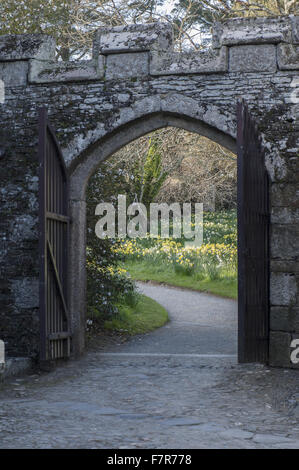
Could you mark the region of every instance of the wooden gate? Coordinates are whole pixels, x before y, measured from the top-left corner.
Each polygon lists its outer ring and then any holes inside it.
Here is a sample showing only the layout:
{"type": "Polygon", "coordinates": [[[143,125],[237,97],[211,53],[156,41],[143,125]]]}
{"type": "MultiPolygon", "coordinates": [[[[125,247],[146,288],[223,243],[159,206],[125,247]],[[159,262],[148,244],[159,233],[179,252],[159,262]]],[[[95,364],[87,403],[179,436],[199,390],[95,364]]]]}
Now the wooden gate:
{"type": "Polygon", "coordinates": [[[68,183],[67,173],[61,151],[53,130],[48,120],[46,108],[42,108],[39,113],[39,193],[40,257],[40,360],[45,361],[68,357],[70,353],[70,331],[67,296],[68,244],[69,234],[68,183]]]}
{"type": "Polygon", "coordinates": [[[265,166],[265,160],[264,151],[256,124],[244,102],[239,102],[237,109],[237,118],[238,128],[237,135],[238,157],[238,310],[239,314],[238,353],[239,362],[268,362],[269,328],[269,197],[269,185],[268,176],[265,166]]]}

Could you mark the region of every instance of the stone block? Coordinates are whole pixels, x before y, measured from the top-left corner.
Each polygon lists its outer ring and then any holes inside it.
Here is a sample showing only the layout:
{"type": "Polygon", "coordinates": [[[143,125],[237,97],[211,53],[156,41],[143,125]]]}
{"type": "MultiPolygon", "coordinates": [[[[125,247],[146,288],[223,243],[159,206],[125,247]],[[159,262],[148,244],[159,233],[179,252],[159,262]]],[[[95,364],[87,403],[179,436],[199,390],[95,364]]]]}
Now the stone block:
{"type": "Polygon", "coordinates": [[[251,18],[237,18],[231,19],[221,22],[216,22],[213,26],[213,47],[218,48],[223,45],[232,46],[238,44],[276,44],[282,42],[292,42],[292,25],[289,17],[280,17],[276,18],[262,17],[253,17],[251,18]]]}
{"type": "Polygon", "coordinates": [[[166,51],[172,48],[173,38],[173,33],[171,25],[164,23],[154,23],[150,24],[140,24],[120,26],[109,28],[102,28],[97,31],[93,47],[93,53],[94,57],[97,57],[99,53],[106,54],[129,52],[140,52],[152,50],[157,50],[166,51]]]}
{"type": "Polygon", "coordinates": [[[276,57],[276,46],[269,44],[264,45],[252,45],[234,46],[229,49],[229,72],[274,72],[277,70],[276,57]]]}
{"type": "Polygon", "coordinates": [[[292,42],[295,44],[299,44],[299,16],[293,16],[291,17],[292,31],[292,42]]]}
{"type": "Polygon", "coordinates": [[[295,331],[298,326],[299,312],[299,308],[294,307],[288,308],[290,307],[278,306],[274,306],[270,308],[270,331],[281,331],[290,332],[295,331]]]}
{"type": "Polygon", "coordinates": [[[271,198],[272,206],[295,208],[299,209],[299,191],[298,184],[294,184],[288,183],[281,184],[273,183],[271,186],[271,198]]]}
{"type": "Polygon", "coordinates": [[[20,215],[15,217],[12,221],[10,225],[10,239],[15,243],[19,243],[24,240],[38,240],[38,232],[37,228],[38,224],[37,218],[30,214],[20,215]]]}
{"type": "Polygon", "coordinates": [[[299,70],[299,45],[285,44],[279,44],[277,48],[277,55],[278,65],[279,69],[284,70],[299,70]]]}
{"type": "Polygon", "coordinates": [[[298,223],[299,225],[299,208],[283,207],[272,207],[271,214],[271,223],[276,224],[289,224],[298,223]]]}
{"type": "Polygon", "coordinates": [[[201,52],[177,53],[174,52],[166,53],[155,51],[150,54],[150,74],[153,75],[187,74],[194,73],[209,73],[226,72],[228,69],[227,47],[223,47],[218,51],[212,50],[201,52]]]}
{"type": "Polygon", "coordinates": [[[13,280],[11,283],[11,289],[13,293],[15,300],[15,307],[22,309],[28,309],[35,308],[39,307],[39,280],[35,278],[24,278],[19,280],[13,280]]]}
{"type": "Polygon", "coordinates": [[[40,83],[63,82],[95,80],[101,80],[104,76],[104,56],[99,56],[98,60],[71,62],[58,62],[42,61],[34,59],[30,61],[29,70],[29,76],[28,78],[30,83],[40,83]]]}
{"type": "Polygon", "coordinates": [[[6,360],[4,371],[3,375],[5,380],[6,379],[30,373],[31,373],[34,367],[34,362],[31,358],[21,357],[11,357],[6,360]]]}
{"type": "Polygon", "coordinates": [[[41,34],[24,34],[22,35],[5,35],[0,37],[0,61],[28,60],[33,58],[41,60],[54,60],[56,43],[52,37],[41,34]]]}
{"type": "Polygon", "coordinates": [[[270,262],[270,268],[272,272],[281,272],[286,273],[284,272],[289,272],[297,274],[299,273],[299,264],[296,259],[295,257],[293,260],[277,259],[271,259],[270,262]]]}
{"type": "MultiPolygon", "coordinates": [[[[269,175],[270,181],[276,183],[284,181],[290,181],[292,180],[291,176],[288,171],[288,161],[282,153],[276,144],[275,144],[271,143],[267,143],[266,149],[265,160],[265,164],[269,175]]],[[[271,113],[268,119],[272,121],[272,120],[277,119],[277,120],[282,118],[276,116],[276,115],[271,113]]],[[[278,132],[276,129],[274,132],[278,132]]]]}
{"type": "Polygon", "coordinates": [[[281,224],[279,225],[273,224],[271,229],[270,244],[271,257],[274,258],[289,260],[287,259],[296,259],[299,255],[299,228],[298,224],[281,224]]]}
{"type": "Polygon", "coordinates": [[[292,365],[290,357],[291,353],[291,349],[290,347],[292,339],[291,334],[284,332],[270,332],[269,351],[269,363],[271,366],[282,367],[291,367],[292,365]]]}
{"type": "Polygon", "coordinates": [[[272,272],[270,276],[270,306],[291,306],[296,303],[297,295],[297,290],[296,275],[289,273],[282,273],[272,272]]]}
{"type": "Polygon", "coordinates": [[[0,62],[0,79],[4,81],[5,87],[26,86],[27,82],[28,70],[28,61],[19,61],[17,62],[0,62]]]}
{"type": "Polygon", "coordinates": [[[108,56],[106,60],[106,73],[105,78],[108,80],[120,79],[124,79],[132,77],[140,77],[149,74],[149,57],[147,52],[142,52],[140,53],[132,53],[112,54],[108,56]]]}

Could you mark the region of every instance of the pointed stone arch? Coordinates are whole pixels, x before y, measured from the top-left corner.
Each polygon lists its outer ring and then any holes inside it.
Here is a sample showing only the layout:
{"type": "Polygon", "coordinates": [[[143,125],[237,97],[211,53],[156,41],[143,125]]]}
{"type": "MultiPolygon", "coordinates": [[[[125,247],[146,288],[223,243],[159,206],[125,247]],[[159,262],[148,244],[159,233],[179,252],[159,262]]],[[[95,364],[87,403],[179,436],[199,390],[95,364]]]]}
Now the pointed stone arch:
{"type": "Polygon", "coordinates": [[[135,109],[123,114],[124,118],[118,118],[109,132],[104,133],[100,131],[94,132],[84,140],[78,138],[64,151],[66,161],[69,167],[70,187],[70,210],[72,222],[70,232],[70,310],[72,318],[72,328],[74,349],[78,354],[84,350],[85,315],[86,305],[86,283],[85,262],[86,240],[86,212],[85,191],[90,177],[96,170],[100,163],[126,145],[144,135],[158,129],[170,126],[197,133],[225,146],[234,152],[236,151],[236,142],[233,134],[234,124],[234,114],[223,116],[216,106],[207,108],[203,107],[199,108],[195,100],[179,94],[174,94],[164,98],[154,97],[153,102],[158,106],[159,110],[153,112],[153,105],[149,113],[145,105],[147,101],[141,100],[135,109]],[[71,149],[78,148],[78,141],[83,151],[78,155],[71,154],[71,149]],[[98,135],[103,136],[95,140],[98,135]],[[212,125],[217,122],[218,126],[212,125]]]}

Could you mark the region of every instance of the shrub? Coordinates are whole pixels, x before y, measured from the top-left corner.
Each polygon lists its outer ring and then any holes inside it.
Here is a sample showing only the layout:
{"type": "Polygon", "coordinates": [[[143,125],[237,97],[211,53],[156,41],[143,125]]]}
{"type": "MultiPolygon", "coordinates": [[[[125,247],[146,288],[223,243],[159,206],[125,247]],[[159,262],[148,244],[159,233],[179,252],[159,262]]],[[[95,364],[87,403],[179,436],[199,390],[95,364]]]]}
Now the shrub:
{"type": "Polygon", "coordinates": [[[95,215],[95,208],[98,203],[106,201],[116,202],[116,196],[110,196],[115,193],[115,188],[117,184],[119,188],[119,192],[126,193],[126,182],[118,168],[114,170],[103,165],[100,169],[91,179],[87,191],[87,247],[86,256],[87,278],[87,327],[90,332],[94,323],[101,324],[113,316],[118,314],[119,311],[118,304],[127,302],[130,304],[136,302],[135,284],[129,277],[125,270],[118,267],[119,263],[123,258],[123,254],[117,250],[120,242],[114,239],[99,239],[95,234],[95,226],[98,219],[95,215]]]}

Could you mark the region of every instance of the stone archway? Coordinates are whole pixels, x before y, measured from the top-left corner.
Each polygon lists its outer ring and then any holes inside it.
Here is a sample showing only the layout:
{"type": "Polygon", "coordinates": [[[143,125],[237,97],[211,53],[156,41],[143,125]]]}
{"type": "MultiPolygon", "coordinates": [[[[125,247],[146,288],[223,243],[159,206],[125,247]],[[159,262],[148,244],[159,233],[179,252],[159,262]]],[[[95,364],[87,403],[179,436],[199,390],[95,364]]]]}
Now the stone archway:
{"type": "Polygon", "coordinates": [[[70,282],[69,290],[70,294],[70,310],[72,317],[72,328],[74,349],[78,355],[84,350],[86,295],[85,252],[86,246],[86,212],[85,191],[89,178],[103,161],[127,144],[144,135],[157,129],[170,126],[184,129],[207,137],[214,141],[222,144],[231,150],[236,151],[235,139],[231,136],[205,122],[192,116],[190,110],[194,110],[194,100],[188,100],[190,114],[179,114],[186,102],[183,96],[180,101],[180,95],[175,95],[176,108],[173,104],[169,113],[164,103],[162,112],[141,115],[114,129],[113,131],[97,142],[92,149],[79,156],[77,164],[70,165],[70,210],[72,222],[70,233],[70,270],[69,274],[70,282]]]}

